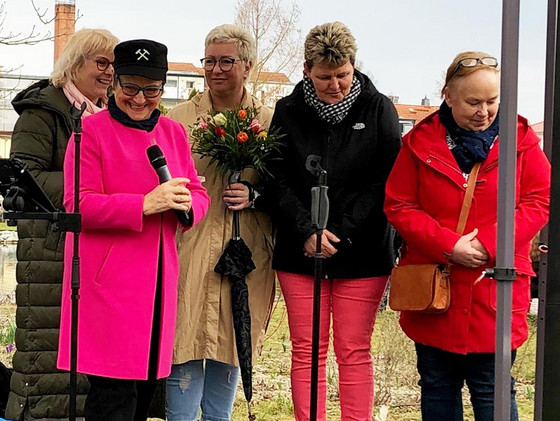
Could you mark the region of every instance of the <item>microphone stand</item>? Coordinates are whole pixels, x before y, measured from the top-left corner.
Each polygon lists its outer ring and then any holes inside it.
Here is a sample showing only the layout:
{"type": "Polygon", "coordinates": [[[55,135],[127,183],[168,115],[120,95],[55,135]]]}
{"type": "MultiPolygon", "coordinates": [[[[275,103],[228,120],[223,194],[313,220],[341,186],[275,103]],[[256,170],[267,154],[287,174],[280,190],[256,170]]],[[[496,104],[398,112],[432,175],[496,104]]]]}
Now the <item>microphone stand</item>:
{"type": "Polygon", "coordinates": [[[318,185],[311,189],[311,215],[312,223],[316,236],[316,252],[314,258],[315,267],[314,274],[313,311],[312,340],[311,386],[310,393],[310,421],[316,421],[317,417],[318,377],[319,353],[320,327],[320,314],[322,269],[323,254],[322,256],[321,247],[323,231],[326,227],[329,213],[329,203],[327,193],[328,189],[327,182],[327,172],[320,165],[321,157],[313,155],[308,155],[306,163],[306,169],[317,176],[318,185]]]}
{"type": "Polygon", "coordinates": [[[71,287],[71,298],[72,302],[71,313],[71,336],[70,387],[69,420],[74,421],[76,417],[77,377],[77,360],[78,318],[80,281],[79,272],[80,267],[79,248],[79,234],[81,230],[81,216],[79,213],[79,195],[80,173],[80,152],[82,129],[82,123],[81,118],[87,104],[83,102],[79,110],[72,105],[70,115],[74,123],[74,143],[75,147],[74,168],[74,206],[73,213],[78,215],[80,225],[73,233],[73,253],[72,264],[71,287]]]}

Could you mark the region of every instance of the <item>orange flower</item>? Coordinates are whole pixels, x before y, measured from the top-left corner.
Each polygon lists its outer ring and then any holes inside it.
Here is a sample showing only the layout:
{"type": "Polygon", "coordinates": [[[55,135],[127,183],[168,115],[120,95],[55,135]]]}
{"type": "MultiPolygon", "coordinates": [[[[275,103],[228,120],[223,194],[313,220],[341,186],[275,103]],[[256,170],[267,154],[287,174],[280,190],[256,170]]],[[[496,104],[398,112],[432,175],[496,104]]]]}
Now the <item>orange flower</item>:
{"type": "Polygon", "coordinates": [[[238,112],[238,117],[242,119],[245,119],[247,116],[247,111],[243,109],[240,109],[238,112]]]}
{"type": "MultiPolygon", "coordinates": [[[[237,134],[236,138],[239,143],[245,143],[248,139],[249,138],[247,133],[242,131],[237,134]]],[[[240,111],[242,111],[241,109],[240,111]]]]}

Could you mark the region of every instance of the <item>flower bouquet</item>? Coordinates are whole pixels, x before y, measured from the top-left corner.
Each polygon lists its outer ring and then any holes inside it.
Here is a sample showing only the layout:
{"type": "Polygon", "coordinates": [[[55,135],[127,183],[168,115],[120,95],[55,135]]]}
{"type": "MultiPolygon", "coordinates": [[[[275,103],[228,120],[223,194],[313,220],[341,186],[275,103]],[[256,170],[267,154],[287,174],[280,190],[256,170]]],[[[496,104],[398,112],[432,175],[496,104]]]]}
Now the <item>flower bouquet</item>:
{"type": "Polygon", "coordinates": [[[217,175],[238,174],[246,168],[254,168],[262,178],[270,175],[267,166],[267,161],[270,157],[271,153],[278,149],[278,131],[266,131],[256,117],[257,113],[254,108],[241,108],[237,109],[227,110],[218,113],[212,112],[208,117],[199,119],[192,129],[191,134],[193,141],[193,151],[204,157],[210,157],[209,166],[215,165],[217,175]]]}

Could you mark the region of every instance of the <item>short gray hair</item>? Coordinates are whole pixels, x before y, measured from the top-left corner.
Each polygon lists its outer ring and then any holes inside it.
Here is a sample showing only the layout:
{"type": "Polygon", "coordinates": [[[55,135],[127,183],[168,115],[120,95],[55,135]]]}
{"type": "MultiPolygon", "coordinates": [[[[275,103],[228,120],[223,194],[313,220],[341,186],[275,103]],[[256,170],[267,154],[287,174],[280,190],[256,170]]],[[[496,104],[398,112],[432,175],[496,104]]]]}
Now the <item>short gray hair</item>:
{"type": "Polygon", "coordinates": [[[240,59],[247,63],[251,62],[254,65],[256,61],[256,56],[257,56],[254,39],[250,33],[244,28],[237,25],[227,24],[223,24],[212,29],[205,38],[205,49],[212,43],[235,43],[237,47],[240,59]]]}
{"type": "Polygon", "coordinates": [[[340,22],[331,22],[316,26],[310,31],[306,38],[304,45],[304,58],[309,69],[315,64],[324,63],[330,66],[339,66],[349,62],[354,66],[355,62],[357,49],[356,41],[347,26],[340,22]]]}
{"type": "Polygon", "coordinates": [[[70,37],[54,67],[50,79],[54,86],[59,87],[63,87],[68,81],[75,82],[77,79],[78,71],[88,57],[99,52],[108,56],[113,54],[114,47],[118,44],[119,40],[110,31],[103,29],[88,29],[84,28],[76,32],[70,37]]]}

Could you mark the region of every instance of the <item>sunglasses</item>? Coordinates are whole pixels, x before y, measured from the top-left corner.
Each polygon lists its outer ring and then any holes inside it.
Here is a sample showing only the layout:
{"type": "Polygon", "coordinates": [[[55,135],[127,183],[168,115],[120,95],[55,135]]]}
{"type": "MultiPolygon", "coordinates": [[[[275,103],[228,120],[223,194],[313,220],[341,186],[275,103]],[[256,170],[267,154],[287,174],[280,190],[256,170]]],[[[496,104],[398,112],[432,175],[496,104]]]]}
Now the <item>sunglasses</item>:
{"type": "Polygon", "coordinates": [[[458,70],[462,67],[467,68],[471,68],[476,66],[479,64],[494,68],[498,66],[498,62],[496,58],[492,57],[483,57],[481,58],[466,58],[459,61],[451,73],[450,78],[456,74],[458,70]]]}
{"type": "Polygon", "coordinates": [[[149,85],[149,86],[142,87],[132,83],[123,83],[119,77],[117,77],[118,82],[122,89],[123,94],[130,97],[133,97],[139,94],[139,92],[142,92],[145,98],[155,98],[159,96],[164,89],[164,83],[160,86],[149,85]]]}

